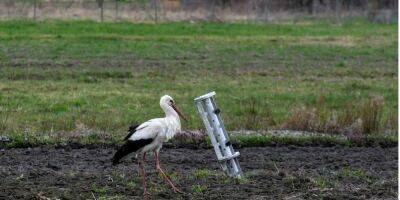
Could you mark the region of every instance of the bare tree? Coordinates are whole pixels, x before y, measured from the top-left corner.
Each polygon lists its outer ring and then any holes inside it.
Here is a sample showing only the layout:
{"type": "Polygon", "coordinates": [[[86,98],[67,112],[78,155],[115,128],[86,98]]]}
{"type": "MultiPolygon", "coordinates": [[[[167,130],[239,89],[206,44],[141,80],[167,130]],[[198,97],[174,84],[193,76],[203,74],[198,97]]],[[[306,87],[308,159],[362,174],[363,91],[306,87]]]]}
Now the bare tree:
{"type": "Polygon", "coordinates": [[[309,4],[311,12],[310,13],[314,15],[318,13],[321,6],[322,3],[323,5],[323,0],[310,0],[309,4]]]}
{"type": "Polygon", "coordinates": [[[115,20],[118,20],[118,6],[119,0],[115,0],[115,20]]]}
{"type": "Polygon", "coordinates": [[[155,19],[156,24],[158,21],[158,0],[154,0],[154,5],[155,19]]]}
{"type": "Polygon", "coordinates": [[[341,0],[335,0],[335,12],[337,17],[339,17],[341,12],[342,7],[342,3],[341,0]]]}
{"type": "Polygon", "coordinates": [[[33,18],[36,19],[37,13],[37,0],[34,0],[34,14],[33,18]]]}
{"type": "Polygon", "coordinates": [[[104,0],[97,0],[98,6],[99,6],[101,11],[100,12],[101,18],[101,22],[103,22],[104,16],[104,0]]]}
{"type": "Polygon", "coordinates": [[[11,17],[10,14],[11,16],[10,9],[10,8],[15,6],[15,1],[13,0],[8,0],[6,1],[7,13],[7,17],[10,18],[11,17]]]}

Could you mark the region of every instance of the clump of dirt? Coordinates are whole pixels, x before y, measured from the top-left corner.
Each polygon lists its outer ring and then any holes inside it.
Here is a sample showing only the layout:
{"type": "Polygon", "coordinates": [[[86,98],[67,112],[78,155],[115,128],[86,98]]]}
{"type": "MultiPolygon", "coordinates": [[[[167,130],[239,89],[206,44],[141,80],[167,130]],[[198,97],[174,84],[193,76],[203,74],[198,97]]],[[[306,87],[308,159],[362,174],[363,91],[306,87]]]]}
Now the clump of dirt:
{"type": "MultiPolygon", "coordinates": [[[[221,172],[212,149],[164,148],[161,153],[162,165],[179,187],[183,190],[185,194],[174,194],[158,175],[154,167],[154,160],[150,155],[147,159],[147,170],[149,188],[153,198],[158,199],[180,198],[187,199],[219,199],[223,198],[234,199],[319,199],[323,198],[356,199],[397,199],[397,148],[333,147],[305,147],[287,146],[285,147],[257,147],[237,149],[241,153],[240,162],[246,177],[242,180],[233,180],[228,178],[221,172]]],[[[128,199],[142,199],[142,189],[137,171],[137,163],[131,157],[115,167],[111,165],[111,158],[115,150],[111,148],[85,148],[74,146],[64,146],[60,147],[43,147],[19,149],[4,149],[0,151],[0,199],[44,199],[48,198],[73,199],[113,198],[128,199]]]]}

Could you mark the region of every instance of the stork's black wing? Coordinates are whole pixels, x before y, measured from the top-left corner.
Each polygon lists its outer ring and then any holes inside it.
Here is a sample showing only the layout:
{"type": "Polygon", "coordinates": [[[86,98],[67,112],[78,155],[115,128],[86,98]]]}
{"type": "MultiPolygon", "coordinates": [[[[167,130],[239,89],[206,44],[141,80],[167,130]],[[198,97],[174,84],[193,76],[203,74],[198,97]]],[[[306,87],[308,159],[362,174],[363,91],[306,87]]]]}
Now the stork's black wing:
{"type": "MultiPolygon", "coordinates": [[[[142,148],[148,144],[150,144],[153,140],[152,138],[148,139],[143,139],[133,141],[128,139],[137,131],[140,124],[136,125],[133,125],[129,127],[128,134],[129,135],[125,136],[124,141],[126,141],[118,150],[115,154],[112,160],[113,165],[117,165],[120,160],[121,159],[127,155],[138,150],[142,148]]],[[[145,127],[141,127],[139,130],[146,127],[145,125],[145,127]]]]}
{"type": "Polygon", "coordinates": [[[112,159],[112,164],[115,165],[119,163],[120,159],[121,159],[127,155],[140,149],[149,144],[154,140],[152,139],[142,139],[138,140],[134,140],[136,141],[128,140],[125,143],[125,144],[120,147],[112,159]]]}

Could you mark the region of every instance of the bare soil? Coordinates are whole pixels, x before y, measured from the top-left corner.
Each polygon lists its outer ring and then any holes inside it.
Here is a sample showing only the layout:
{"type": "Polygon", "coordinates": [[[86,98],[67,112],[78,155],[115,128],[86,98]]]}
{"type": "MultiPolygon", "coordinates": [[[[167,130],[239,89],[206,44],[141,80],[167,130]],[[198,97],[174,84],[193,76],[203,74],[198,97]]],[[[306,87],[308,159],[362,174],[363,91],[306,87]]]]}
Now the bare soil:
{"type": "MultiPolygon", "coordinates": [[[[241,153],[240,162],[247,178],[239,182],[225,177],[220,170],[213,151],[209,149],[164,148],[161,153],[162,165],[166,171],[170,173],[177,186],[183,190],[185,194],[174,194],[158,175],[154,168],[154,161],[152,156],[148,156],[146,169],[148,177],[148,186],[152,194],[149,199],[167,199],[171,198],[184,199],[359,199],[397,199],[398,171],[397,163],[398,159],[397,148],[385,148],[377,147],[371,148],[359,147],[355,148],[339,147],[304,147],[288,146],[286,147],[254,147],[237,149],[241,153]]],[[[75,148],[71,145],[62,147],[42,147],[19,149],[6,149],[0,150],[0,199],[95,199],[142,199],[142,188],[138,177],[136,161],[132,158],[127,159],[119,165],[113,167],[110,161],[115,151],[113,148],[75,148]]]]}

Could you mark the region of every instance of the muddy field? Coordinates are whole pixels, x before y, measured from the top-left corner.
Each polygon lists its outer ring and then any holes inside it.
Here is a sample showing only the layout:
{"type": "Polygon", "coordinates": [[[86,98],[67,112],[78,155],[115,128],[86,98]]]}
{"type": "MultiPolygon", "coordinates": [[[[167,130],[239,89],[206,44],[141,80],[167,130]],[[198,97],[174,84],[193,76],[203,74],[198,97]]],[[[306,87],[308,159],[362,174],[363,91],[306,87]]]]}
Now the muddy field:
{"type": "MultiPolygon", "coordinates": [[[[320,199],[324,197],[331,199],[397,199],[397,148],[357,148],[335,147],[290,147],[257,147],[237,149],[241,152],[240,162],[247,178],[241,181],[237,181],[226,178],[220,171],[213,150],[180,148],[176,149],[163,149],[161,155],[162,165],[179,187],[183,190],[184,194],[177,195],[171,192],[168,187],[156,173],[152,156],[147,158],[147,169],[149,189],[152,194],[149,198],[160,199],[176,198],[182,199],[320,199]]],[[[111,166],[110,160],[114,152],[114,148],[107,148],[40,147],[36,148],[0,150],[0,199],[112,199],[142,199],[142,189],[137,173],[137,163],[130,158],[117,166],[111,166]]]]}

